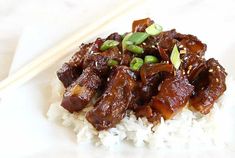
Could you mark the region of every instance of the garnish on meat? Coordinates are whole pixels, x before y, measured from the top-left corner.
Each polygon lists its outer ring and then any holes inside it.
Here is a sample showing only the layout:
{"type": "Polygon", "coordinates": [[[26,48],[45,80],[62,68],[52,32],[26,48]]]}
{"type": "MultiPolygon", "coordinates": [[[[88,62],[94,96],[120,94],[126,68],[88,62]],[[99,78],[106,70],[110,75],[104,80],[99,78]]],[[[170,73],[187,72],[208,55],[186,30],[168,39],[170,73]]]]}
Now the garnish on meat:
{"type": "Polygon", "coordinates": [[[98,130],[105,130],[113,127],[121,121],[126,114],[127,110],[132,110],[137,117],[145,117],[151,122],[155,124],[160,123],[161,116],[165,119],[170,119],[182,110],[185,106],[191,106],[196,110],[203,114],[209,113],[214,103],[223,93],[226,89],[225,79],[227,75],[224,68],[220,65],[218,61],[212,58],[207,61],[204,56],[207,46],[199,40],[196,36],[185,34],[177,33],[175,29],[164,31],[162,27],[149,18],[134,21],[132,25],[132,31],[121,35],[117,33],[112,33],[105,39],[97,38],[94,42],[87,44],[82,44],[79,51],[73,55],[71,59],[67,62],[57,71],[57,75],[65,87],[65,91],[61,105],[71,113],[78,112],[87,106],[95,95],[99,97],[91,110],[87,112],[86,119],[98,130]]]}

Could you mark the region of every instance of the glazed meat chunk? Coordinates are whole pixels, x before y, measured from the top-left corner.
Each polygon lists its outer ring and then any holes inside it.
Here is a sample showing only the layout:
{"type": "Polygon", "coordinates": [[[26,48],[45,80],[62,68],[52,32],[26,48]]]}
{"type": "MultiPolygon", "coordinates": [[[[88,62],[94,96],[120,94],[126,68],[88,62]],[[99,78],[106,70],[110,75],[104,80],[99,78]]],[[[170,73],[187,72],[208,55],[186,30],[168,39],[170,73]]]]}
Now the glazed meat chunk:
{"type": "Polygon", "coordinates": [[[71,59],[67,62],[56,72],[59,79],[64,84],[65,90],[61,105],[71,113],[78,112],[87,106],[95,97],[96,102],[92,104],[93,108],[85,114],[86,119],[99,131],[108,129],[114,127],[124,118],[125,114],[132,110],[136,117],[146,117],[148,121],[154,124],[159,123],[162,118],[166,120],[172,118],[187,105],[203,114],[209,113],[215,102],[224,92],[226,88],[225,80],[227,75],[224,68],[214,58],[207,60],[205,58],[205,53],[207,46],[195,36],[188,34],[182,34],[173,29],[166,31],[162,31],[162,27],[149,18],[132,21],[132,30],[123,34],[115,32],[104,38],[97,38],[94,42],[86,44],[82,44],[79,51],[74,54],[71,59]]]}
{"type": "Polygon", "coordinates": [[[64,94],[63,99],[61,105],[62,106],[70,112],[77,112],[84,108],[89,102],[95,94],[96,92],[96,91],[101,84],[101,80],[97,74],[90,68],[86,68],[88,69],[85,69],[81,76],[72,84],[67,88],[64,94]]]}
{"type": "Polygon", "coordinates": [[[177,33],[175,36],[175,38],[180,42],[180,46],[181,44],[185,49],[186,47],[187,52],[199,55],[201,58],[204,55],[207,48],[207,45],[203,43],[195,36],[188,34],[188,35],[177,33]]]}
{"type": "Polygon", "coordinates": [[[190,53],[188,53],[184,55],[182,59],[183,63],[182,61],[182,67],[188,78],[190,82],[190,83],[194,82],[194,81],[197,77],[206,67],[206,60],[203,58],[202,58],[196,54],[190,53]]]}
{"type": "Polygon", "coordinates": [[[162,114],[165,119],[169,119],[171,118],[183,108],[188,101],[190,96],[191,95],[193,91],[193,87],[189,82],[186,76],[181,73],[183,72],[179,71],[178,71],[176,75],[165,79],[163,82],[157,95],[153,97],[150,103],[150,106],[157,111],[158,111],[162,114]]]}
{"type": "Polygon", "coordinates": [[[92,54],[85,58],[83,64],[83,68],[91,67],[100,77],[105,77],[109,74],[110,68],[108,64],[108,60],[113,59],[111,60],[115,60],[119,62],[122,60],[122,56],[119,52],[119,49],[117,47],[113,47],[103,52],[95,53],[92,54]]]}
{"type": "Polygon", "coordinates": [[[72,84],[80,75],[82,71],[83,70],[79,67],[76,67],[68,63],[64,63],[61,68],[57,71],[57,75],[60,81],[61,81],[65,88],[72,84]]]}
{"type": "Polygon", "coordinates": [[[101,53],[96,53],[91,55],[86,59],[84,59],[83,67],[85,68],[85,69],[76,81],[67,88],[62,102],[62,106],[69,111],[72,112],[76,111],[77,112],[85,107],[96,93],[96,92],[101,85],[105,82],[106,77],[110,70],[109,65],[108,67],[107,61],[110,59],[119,59],[120,54],[118,53],[119,51],[117,47],[113,48],[101,53]]]}
{"type": "Polygon", "coordinates": [[[80,46],[80,50],[74,54],[68,62],[64,64],[63,65],[57,72],[57,75],[59,79],[63,84],[65,88],[69,86],[71,84],[81,75],[83,68],[84,70],[83,62],[84,64],[84,59],[92,53],[98,52],[100,47],[103,42],[103,40],[99,38],[97,38],[95,42],[87,44],[83,44],[80,46]]]}
{"type": "Polygon", "coordinates": [[[203,114],[205,114],[209,113],[214,103],[223,93],[226,89],[225,78],[226,80],[226,75],[227,75],[224,68],[219,64],[217,60],[216,60],[212,58],[206,62],[207,66],[207,69],[203,72],[204,74],[199,76],[198,81],[194,83],[196,87],[196,83],[198,87],[195,91],[195,93],[190,100],[190,104],[197,110],[203,114]],[[200,84],[197,82],[201,82],[201,83],[201,87],[200,84]],[[204,81],[206,83],[202,84],[204,81]]]}
{"type": "Polygon", "coordinates": [[[68,63],[64,63],[62,67],[57,71],[57,75],[60,81],[63,83],[64,87],[67,87],[74,81],[79,77],[82,71],[82,64],[83,60],[88,52],[92,44],[91,43],[89,44],[83,44],[80,46],[80,50],[72,56],[72,57],[68,63]]]}
{"type": "Polygon", "coordinates": [[[141,67],[140,72],[141,81],[140,88],[140,97],[139,97],[142,103],[148,103],[152,97],[152,96],[157,94],[157,90],[158,86],[162,80],[163,73],[173,74],[173,72],[174,70],[172,65],[171,64],[161,63],[156,63],[154,64],[145,64],[141,67]]]}
{"type": "Polygon", "coordinates": [[[119,66],[119,68],[118,66],[112,75],[111,73],[111,78],[104,93],[95,105],[93,109],[86,114],[86,117],[89,122],[98,130],[102,130],[107,129],[114,126],[121,121],[121,120],[125,115],[127,109],[132,100],[133,96],[133,92],[132,92],[135,86],[135,77],[133,72],[131,72],[129,68],[124,66],[119,66]]]}
{"type": "Polygon", "coordinates": [[[149,26],[154,23],[150,18],[144,18],[146,19],[142,19],[133,21],[132,26],[132,32],[145,32],[145,29],[149,26]]]}
{"type": "Polygon", "coordinates": [[[135,115],[138,117],[145,117],[149,120],[148,121],[153,123],[156,124],[160,123],[160,122],[162,115],[161,113],[155,110],[151,107],[148,105],[144,105],[146,106],[139,106],[133,111],[135,111],[135,115]]]}

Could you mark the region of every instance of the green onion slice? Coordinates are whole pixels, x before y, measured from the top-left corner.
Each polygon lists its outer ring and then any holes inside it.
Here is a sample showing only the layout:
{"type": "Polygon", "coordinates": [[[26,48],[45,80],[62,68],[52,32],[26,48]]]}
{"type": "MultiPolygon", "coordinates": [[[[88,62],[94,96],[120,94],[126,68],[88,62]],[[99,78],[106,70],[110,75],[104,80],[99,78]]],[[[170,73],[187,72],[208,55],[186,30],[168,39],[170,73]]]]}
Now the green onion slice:
{"type": "Polygon", "coordinates": [[[142,54],[144,51],[144,49],[138,46],[134,45],[127,45],[126,48],[128,50],[131,52],[135,53],[136,54],[142,54]]]}
{"type": "Polygon", "coordinates": [[[146,28],[145,31],[150,35],[157,35],[162,32],[163,29],[162,26],[159,25],[154,23],[154,24],[151,25],[146,28]]]}
{"type": "Polygon", "coordinates": [[[159,62],[157,57],[150,55],[146,55],[144,59],[144,62],[150,64],[151,63],[155,63],[159,62]]]}
{"type": "Polygon", "coordinates": [[[108,66],[112,67],[118,65],[120,63],[118,61],[111,59],[109,59],[107,63],[108,65],[108,66]]]}
{"type": "Polygon", "coordinates": [[[144,41],[149,37],[149,34],[148,34],[144,32],[136,32],[132,34],[128,39],[128,41],[132,42],[134,45],[138,45],[142,43],[144,41]]]}
{"type": "MultiPolygon", "coordinates": [[[[122,42],[122,46],[123,52],[125,50],[127,45],[128,45],[128,41],[129,37],[133,34],[131,33],[127,34],[123,39],[122,42]]],[[[132,43],[131,42],[131,44],[132,44],[132,43]]]]}
{"type": "Polygon", "coordinates": [[[138,71],[144,63],[143,59],[136,57],[135,58],[134,57],[130,63],[130,66],[131,70],[136,71],[138,71]]]}
{"type": "Polygon", "coordinates": [[[135,46],[139,44],[140,44],[150,36],[147,33],[143,32],[137,32],[133,33],[130,33],[126,35],[122,41],[123,52],[126,49],[134,53],[139,54],[143,53],[143,48],[142,48],[138,46],[135,46]]]}
{"type": "Polygon", "coordinates": [[[103,51],[104,51],[110,48],[117,46],[119,43],[118,41],[112,40],[107,40],[101,45],[100,50],[103,51]]]}
{"type": "Polygon", "coordinates": [[[177,45],[175,44],[171,54],[170,59],[175,68],[178,69],[180,66],[181,62],[180,58],[180,54],[178,50],[177,45]]]}

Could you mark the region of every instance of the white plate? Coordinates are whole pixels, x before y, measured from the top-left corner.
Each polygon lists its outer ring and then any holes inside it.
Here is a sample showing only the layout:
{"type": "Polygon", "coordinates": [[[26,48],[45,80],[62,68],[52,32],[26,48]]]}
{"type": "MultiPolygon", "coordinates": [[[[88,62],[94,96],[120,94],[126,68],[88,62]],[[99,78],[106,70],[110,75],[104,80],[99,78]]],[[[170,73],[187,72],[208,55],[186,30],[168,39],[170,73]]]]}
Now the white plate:
{"type": "MultiPolygon", "coordinates": [[[[87,147],[89,146],[78,147],[76,143],[76,138],[74,133],[68,129],[47,120],[46,115],[47,110],[50,103],[50,89],[49,84],[60,64],[60,63],[44,72],[20,88],[14,91],[1,101],[0,112],[0,122],[1,126],[0,137],[0,157],[15,157],[44,158],[50,158],[55,157],[59,158],[88,157],[154,157],[158,156],[163,157],[208,157],[208,155],[215,157],[234,157],[235,153],[229,150],[215,151],[194,151],[188,152],[183,150],[176,152],[167,151],[162,153],[144,148],[122,147],[118,147],[110,151],[103,148],[87,147]]],[[[122,18],[117,20],[103,32],[101,32],[101,36],[106,35],[114,31],[124,32],[130,30],[130,25],[133,18],[149,16],[154,18],[156,22],[161,23],[166,29],[175,27],[180,33],[189,33],[199,36],[197,37],[208,45],[207,57],[214,57],[220,61],[225,67],[228,73],[235,76],[235,47],[235,33],[233,30],[235,26],[234,14],[232,14],[230,6],[223,4],[210,3],[209,1],[197,2],[199,1],[190,1],[182,4],[159,3],[153,4],[148,4],[144,13],[140,16],[140,10],[136,10],[122,18]],[[216,12],[223,6],[224,10],[220,12],[216,12]]],[[[26,51],[30,53],[38,46],[31,38],[29,33],[29,37],[20,42],[20,52],[26,51]]],[[[22,59],[17,55],[14,61],[15,67],[22,64],[22,59]]],[[[41,38],[39,28],[34,28],[35,32],[39,32],[38,38],[41,38]]]]}

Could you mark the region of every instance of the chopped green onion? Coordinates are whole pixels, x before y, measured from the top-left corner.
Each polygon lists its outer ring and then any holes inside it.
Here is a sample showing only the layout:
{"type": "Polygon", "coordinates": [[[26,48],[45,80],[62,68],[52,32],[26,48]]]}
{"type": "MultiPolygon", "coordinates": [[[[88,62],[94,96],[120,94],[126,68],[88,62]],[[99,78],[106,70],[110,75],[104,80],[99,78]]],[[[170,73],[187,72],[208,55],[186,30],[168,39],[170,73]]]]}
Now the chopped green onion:
{"type": "Polygon", "coordinates": [[[150,35],[156,35],[160,33],[160,31],[161,33],[163,29],[162,26],[159,25],[154,23],[154,24],[151,25],[146,28],[145,31],[150,35]]]}
{"type": "Polygon", "coordinates": [[[146,55],[144,59],[145,64],[146,63],[150,63],[148,64],[152,63],[156,63],[159,62],[157,57],[150,55],[146,55]]]}
{"type": "Polygon", "coordinates": [[[109,59],[107,63],[108,65],[108,66],[112,67],[118,65],[119,64],[118,61],[111,59],[109,59]]]}
{"type": "Polygon", "coordinates": [[[104,51],[110,48],[117,46],[119,43],[118,41],[112,40],[107,40],[101,45],[100,50],[103,51],[104,51]]]}
{"type": "Polygon", "coordinates": [[[176,44],[175,44],[171,54],[170,59],[175,68],[178,69],[181,63],[180,57],[180,53],[179,52],[176,44]]]}
{"type": "Polygon", "coordinates": [[[135,45],[141,44],[146,38],[148,38],[149,35],[147,33],[141,32],[136,32],[134,33],[130,33],[126,35],[122,41],[123,52],[126,49],[134,53],[140,54],[143,53],[143,48],[142,48],[138,46],[135,45]]]}
{"type": "Polygon", "coordinates": [[[122,47],[123,51],[127,48],[125,47],[129,44],[126,44],[129,42],[127,42],[129,38],[132,34],[133,33],[130,33],[128,34],[123,38],[122,43],[122,47]]]}
{"type": "Polygon", "coordinates": [[[137,32],[133,33],[129,38],[128,41],[132,42],[134,45],[139,45],[140,44],[148,38],[149,36],[147,33],[143,32],[137,32]]]}
{"type": "Polygon", "coordinates": [[[127,45],[126,48],[128,50],[131,52],[132,52],[136,54],[142,54],[144,52],[143,48],[140,47],[135,45],[127,45]]]}
{"type": "Polygon", "coordinates": [[[140,69],[144,62],[143,59],[136,57],[135,58],[134,57],[130,63],[130,66],[131,70],[136,71],[138,71],[140,69]]]}
{"type": "Polygon", "coordinates": [[[127,41],[125,42],[126,46],[129,45],[133,45],[133,42],[129,41],[127,41]]]}

